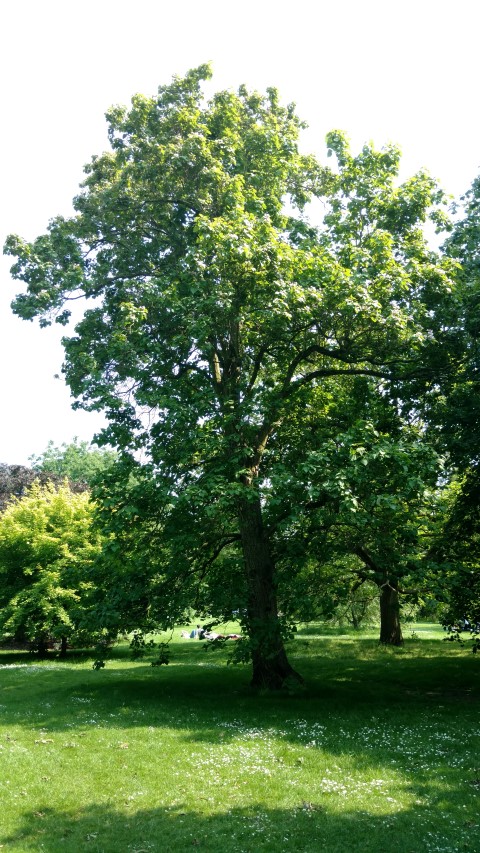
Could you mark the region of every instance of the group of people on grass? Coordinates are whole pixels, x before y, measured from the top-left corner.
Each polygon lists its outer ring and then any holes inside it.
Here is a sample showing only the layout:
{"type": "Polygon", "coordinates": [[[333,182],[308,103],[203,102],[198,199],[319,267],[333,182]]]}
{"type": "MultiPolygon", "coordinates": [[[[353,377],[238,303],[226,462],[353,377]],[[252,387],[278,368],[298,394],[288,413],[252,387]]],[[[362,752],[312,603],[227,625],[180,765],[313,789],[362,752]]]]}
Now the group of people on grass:
{"type": "Polygon", "coordinates": [[[181,637],[186,638],[204,640],[225,640],[232,639],[236,640],[240,639],[240,634],[234,633],[221,634],[214,631],[209,630],[205,627],[197,624],[196,628],[192,629],[190,632],[186,631],[181,631],[181,637]]]}

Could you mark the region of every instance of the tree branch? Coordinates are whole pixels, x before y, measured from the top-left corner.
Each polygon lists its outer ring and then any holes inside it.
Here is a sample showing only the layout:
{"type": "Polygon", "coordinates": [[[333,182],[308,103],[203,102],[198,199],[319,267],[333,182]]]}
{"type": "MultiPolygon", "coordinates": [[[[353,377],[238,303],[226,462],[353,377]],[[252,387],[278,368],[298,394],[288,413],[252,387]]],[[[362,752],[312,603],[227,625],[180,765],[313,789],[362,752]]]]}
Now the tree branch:
{"type": "Polygon", "coordinates": [[[249,394],[252,390],[254,386],[259,372],[262,365],[263,358],[268,351],[269,347],[266,345],[260,348],[256,357],[254,361],[253,366],[252,373],[246,389],[246,394],[249,394]]]}
{"type": "Polygon", "coordinates": [[[282,396],[285,400],[300,387],[308,383],[317,378],[326,378],[332,376],[371,376],[377,378],[389,379],[392,374],[388,371],[379,371],[366,368],[340,369],[342,368],[325,368],[312,371],[294,382],[289,384],[282,392],[282,396]]]}

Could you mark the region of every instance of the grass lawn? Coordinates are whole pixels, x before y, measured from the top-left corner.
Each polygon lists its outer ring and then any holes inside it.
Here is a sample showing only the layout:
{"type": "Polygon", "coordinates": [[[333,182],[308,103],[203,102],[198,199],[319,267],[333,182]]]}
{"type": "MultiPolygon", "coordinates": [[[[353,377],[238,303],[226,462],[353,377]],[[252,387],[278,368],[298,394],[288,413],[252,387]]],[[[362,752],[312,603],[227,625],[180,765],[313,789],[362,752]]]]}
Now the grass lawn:
{"type": "Polygon", "coordinates": [[[205,652],[201,642],[180,639],[180,629],[175,632],[172,663],[153,669],[147,660],[132,662],[120,646],[102,671],[92,671],[92,659],[38,663],[22,653],[0,653],[0,848],[13,853],[22,851],[136,853],[200,850],[206,853],[291,853],[346,853],[418,853],[480,851],[480,659],[443,640],[443,632],[434,626],[417,625],[407,629],[405,647],[398,649],[379,648],[375,632],[360,634],[325,630],[318,626],[301,628],[288,653],[308,682],[304,695],[252,695],[248,690],[249,670],[225,665],[225,652],[205,652]]]}

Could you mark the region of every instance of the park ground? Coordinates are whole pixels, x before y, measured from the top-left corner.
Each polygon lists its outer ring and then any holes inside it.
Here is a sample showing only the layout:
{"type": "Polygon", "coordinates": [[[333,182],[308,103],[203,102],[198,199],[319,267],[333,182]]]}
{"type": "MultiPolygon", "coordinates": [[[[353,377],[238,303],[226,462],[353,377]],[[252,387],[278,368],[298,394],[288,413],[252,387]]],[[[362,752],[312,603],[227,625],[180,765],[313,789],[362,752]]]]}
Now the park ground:
{"type": "Polygon", "coordinates": [[[70,659],[39,662],[22,652],[0,652],[0,849],[13,853],[42,850],[48,853],[185,853],[196,850],[206,853],[338,853],[451,853],[480,851],[480,657],[445,641],[440,626],[421,624],[408,627],[403,648],[379,647],[375,630],[354,633],[303,625],[289,648],[289,657],[306,679],[305,692],[257,695],[249,691],[249,668],[226,664],[227,650],[205,651],[205,643],[180,638],[180,627],[173,633],[171,664],[152,668],[155,652],[140,661],[130,660],[127,644],[116,646],[104,669],[92,670],[92,656],[71,653],[70,659]]]}

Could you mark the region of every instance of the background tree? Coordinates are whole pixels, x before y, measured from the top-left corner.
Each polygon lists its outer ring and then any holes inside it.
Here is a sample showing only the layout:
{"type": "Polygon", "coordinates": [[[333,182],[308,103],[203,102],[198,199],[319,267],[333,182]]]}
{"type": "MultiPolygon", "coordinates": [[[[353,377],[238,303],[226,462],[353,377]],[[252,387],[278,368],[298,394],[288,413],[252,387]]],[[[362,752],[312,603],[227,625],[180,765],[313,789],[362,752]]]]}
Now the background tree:
{"type": "Polygon", "coordinates": [[[27,466],[3,463],[0,466],[0,511],[4,509],[8,502],[14,497],[21,497],[32,483],[37,475],[27,466]]]}
{"type": "Polygon", "coordinates": [[[72,442],[56,446],[53,441],[49,441],[46,449],[38,456],[33,455],[29,459],[33,470],[38,475],[46,476],[56,481],[67,479],[72,486],[86,488],[91,486],[95,480],[99,476],[114,463],[117,457],[115,451],[104,448],[96,448],[86,441],[79,441],[76,436],[72,442]]]}
{"type": "Polygon", "coordinates": [[[3,640],[11,639],[32,644],[40,653],[45,653],[49,640],[60,641],[65,652],[68,639],[85,638],[89,611],[96,594],[89,574],[101,548],[101,537],[93,528],[93,505],[86,493],[73,494],[67,485],[58,487],[34,483],[21,498],[12,500],[0,516],[0,630],[3,640]]]}
{"type": "Polygon", "coordinates": [[[67,479],[73,491],[77,492],[89,488],[98,476],[116,460],[116,452],[105,448],[95,448],[87,442],[75,439],[70,443],[64,443],[59,447],[55,446],[53,441],[49,442],[45,451],[41,455],[29,457],[30,466],[0,463],[0,512],[12,497],[21,497],[35,480],[45,486],[49,481],[59,486],[67,479]]]}
{"type": "MultiPolygon", "coordinates": [[[[65,377],[80,406],[104,410],[109,423],[103,438],[112,446],[131,451],[141,449],[156,471],[160,504],[155,512],[175,543],[180,507],[190,507],[205,522],[192,555],[180,556],[194,574],[205,536],[210,544],[214,521],[226,535],[211,552],[219,557],[235,535],[239,541],[246,602],[245,624],[256,686],[280,687],[288,677],[298,677],[288,662],[284,648],[285,626],[277,611],[278,580],[270,533],[264,523],[271,471],[265,461],[269,443],[302,398],[333,377],[368,375],[387,382],[422,369],[422,342],[432,331],[432,306],[449,297],[451,268],[424,240],[421,227],[429,217],[440,220],[442,196],[431,177],[422,172],[398,186],[399,151],[391,145],[380,152],[368,145],[354,158],[343,135],[335,131],[327,137],[328,150],[336,156],[336,167],[328,169],[298,151],[299,121],[292,106],[283,107],[274,88],[264,96],[246,91],[218,93],[205,104],[200,83],[211,74],[205,65],[161,88],[157,97],[134,96],[130,110],[117,107],[108,112],[111,151],[92,159],[72,219],[54,218],[47,233],[30,244],[11,236],[5,250],[17,257],[12,274],[26,283],[27,291],[16,298],[13,309],[27,320],[39,315],[41,324],[68,323],[68,301],[82,295],[95,302],[65,343],[65,377]],[[314,197],[322,199],[326,213],[319,229],[309,224],[304,207],[314,197]]],[[[172,577],[180,555],[172,543],[168,571],[172,577]]]]}
{"type": "MultiPolygon", "coordinates": [[[[0,512],[4,509],[9,501],[14,497],[19,498],[23,496],[31,485],[35,482],[44,485],[51,482],[59,486],[66,477],[40,470],[36,470],[27,466],[14,464],[0,463],[0,512]]],[[[74,490],[79,490],[78,485],[71,484],[74,490]]],[[[80,488],[85,488],[85,486],[80,485],[80,488]]]]}
{"type": "Polygon", "coordinates": [[[442,560],[445,566],[445,579],[438,593],[440,600],[444,602],[443,613],[443,623],[455,626],[467,619],[472,627],[480,626],[480,527],[479,516],[480,494],[480,479],[476,470],[470,470],[460,478],[452,481],[446,499],[444,516],[433,545],[438,560],[442,560]]]}

